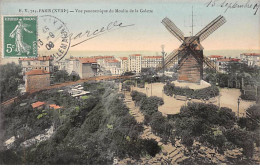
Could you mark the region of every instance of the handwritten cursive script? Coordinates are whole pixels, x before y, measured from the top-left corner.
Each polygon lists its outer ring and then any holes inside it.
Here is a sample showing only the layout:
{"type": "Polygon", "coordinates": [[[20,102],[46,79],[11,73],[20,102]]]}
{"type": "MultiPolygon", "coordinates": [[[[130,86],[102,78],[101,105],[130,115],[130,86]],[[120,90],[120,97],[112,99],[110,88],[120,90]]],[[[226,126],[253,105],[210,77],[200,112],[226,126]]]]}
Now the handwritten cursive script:
{"type": "Polygon", "coordinates": [[[93,31],[88,30],[78,33],[74,37],[72,33],[71,40],[74,41],[79,41],[74,44],[71,45],[71,47],[73,47],[85,42],[96,37],[112,31],[131,26],[134,26],[134,24],[124,25],[122,22],[114,21],[112,22],[111,22],[107,25],[93,31]]]}
{"type": "Polygon", "coordinates": [[[233,2],[226,0],[211,0],[205,4],[207,8],[208,7],[217,7],[226,8],[225,11],[226,12],[228,12],[226,11],[230,9],[241,8],[249,8],[253,10],[254,10],[254,15],[256,15],[260,6],[260,1],[254,2],[252,2],[249,0],[245,2],[233,1],[233,2]]]}

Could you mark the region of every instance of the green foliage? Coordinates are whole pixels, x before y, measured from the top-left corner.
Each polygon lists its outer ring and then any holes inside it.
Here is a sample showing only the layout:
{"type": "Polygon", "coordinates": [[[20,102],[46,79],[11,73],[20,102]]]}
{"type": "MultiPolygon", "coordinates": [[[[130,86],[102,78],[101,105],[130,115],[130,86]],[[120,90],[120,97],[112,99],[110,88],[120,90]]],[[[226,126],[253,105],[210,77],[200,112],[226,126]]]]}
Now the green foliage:
{"type": "Polygon", "coordinates": [[[69,75],[67,71],[65,70],[60,70],[53,73],[53,81],[56,83],[62,83],[66,81],[69,81],[69,75]]]}
{"type": "Polygon", "coordinates": [[[69,76],[68,79],[71,81],[76,81],[80,79],[80,77],[77,73],[73,71],[69,76]]]}
{"type": "Polygon", "coordinates": [[[257,99],[256,94],[256,90],[252,90],[248,91],[250,90],[245,91],[245,92],[241,90],[241,97],[240,95],[241,99],[245,100],[249,100],[254,101],[257,99]]]}
{"type": "Polygon", "coordinates": [[[88,96],[82,96],[81,99],[84,100],[88,99],[90,97],[88,96]]]}
{"type": "Polygon", "coordinates": [[[247,158],[251,158],[253,156],[254,148],[254,138],[253,138],[251,133],[247,131],[241,129],[233,128],[234,129],[229,129],[224,132],[225,137],[231,142],[241,148],[243,148],[243,153],[247,158]]]}
{"type": "Polygon", "coordinates": [[[140,104],[142,100],[147,98],[146,94],[139,92],[134,90],[134,91],[131,92],[131,96],[133,101],[135,101],[136,104],[140,105],[140,104]]]}
{"type": "Polygon", "coordinates": [[[158,145],[158,142],[153,139],[149,139],[148,141],[148,139],[144,139],[143,141],[142,139],[142,144],[144,148],[144,149],[149,155],[153,157],[158,153],[162,150],[161,149],[158,145]]]}
{"type": "Polygon", "coordinates": [[[18,65],[14,63],[7,63],[9,64],[1,65],[0,66],[0,102],[2,102],[11,98],[19,95],[19,93],[18,86],[23,83],[22,69],[21,66],[18,65]]]}
{"type": "Polygon", "coordinates": [[[39,114],[37,117],[37,119],[39,119],[48,114],[46,113],[41,113],[43,114],[39,114]]]}
{"type": "Polygon", "coordinates": [[[259,120],[260,122],[260,105],[256,104],[252,106],[251,106],[246,110],[247,114],[248,117],[246,118],[240,118],[238,123],[240,127],[245,128],[250,131],[257,131],[260,127],[259,120]]]}
{"type": "Polygon", "coordinates": [[[200,89],[195,90],[187,88],[183,88],[175,86],[173,83],[167,83],[164,87],[164,93],[169,96],[173,96],[173,94],[178,95],[185,96],[189,98],[196,99],[208,99],[212,97],[215,97],[219,95],[219,89],[215,86],[211,86],[206,88],[200,89]]]}

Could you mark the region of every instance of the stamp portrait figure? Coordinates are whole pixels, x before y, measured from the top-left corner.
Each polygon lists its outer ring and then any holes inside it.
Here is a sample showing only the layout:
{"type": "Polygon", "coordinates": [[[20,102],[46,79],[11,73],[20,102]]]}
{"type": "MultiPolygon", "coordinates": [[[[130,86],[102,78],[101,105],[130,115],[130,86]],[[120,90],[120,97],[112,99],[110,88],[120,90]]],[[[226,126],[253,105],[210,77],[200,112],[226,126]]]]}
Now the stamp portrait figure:
{"type": "Polygon", "coordinates": [[[17,53],[17,55],[22,55],[20,54],[27,53],[25,54],[29,55],[31,47],[30,45],[26,44],[23,40],[23,35],[24,31],[28,33],[34,33],[26,28],[30,26],[30,25],[23,23],[22,19],[20,19],[19,18],[18,23],[11,33],[10,34],[9,36],[12,38],[15,38],[15,46],[16,46],[15,50],[17,53]]]}

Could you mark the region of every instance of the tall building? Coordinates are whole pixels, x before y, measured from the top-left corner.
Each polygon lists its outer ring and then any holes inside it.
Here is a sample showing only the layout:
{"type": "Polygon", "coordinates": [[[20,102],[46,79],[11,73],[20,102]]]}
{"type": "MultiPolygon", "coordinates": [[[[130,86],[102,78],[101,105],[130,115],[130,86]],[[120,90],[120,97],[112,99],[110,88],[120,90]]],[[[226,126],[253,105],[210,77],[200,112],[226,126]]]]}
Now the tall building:
{"type": "Polygon", "coordinates": [[[160,56],[143,56],[142,59],[142,68],[155,68],[160,64],[162,64],[162,58],[164,57],[160,56]]]}
{"type": "Polygon", "coordinates": [[[121,72],[123,73],[128,71],[128,57],[120,57],[120,62],[121,72]]]}
{"type": "Polygon", "coordinates": [[[129,55],[128,60],[128,71],[130,71],[134,72],[139,73],[141,72],[142,64],[142,55],[140,54],[131,54],[133,55],[129,55]]]}

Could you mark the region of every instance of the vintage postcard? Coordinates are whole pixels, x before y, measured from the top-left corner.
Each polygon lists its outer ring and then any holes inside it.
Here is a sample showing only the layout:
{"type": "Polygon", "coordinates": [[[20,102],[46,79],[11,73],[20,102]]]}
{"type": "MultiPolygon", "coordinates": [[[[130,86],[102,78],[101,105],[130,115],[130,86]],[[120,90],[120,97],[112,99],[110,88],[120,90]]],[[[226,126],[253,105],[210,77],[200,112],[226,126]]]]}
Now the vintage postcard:
{"type": "Polygon", "coordinates": [[[260,145],[260,0],[80,0],[0,0],[0,7],[0,147],[0,165],[7,165],[260,165],[260,145]]]}

